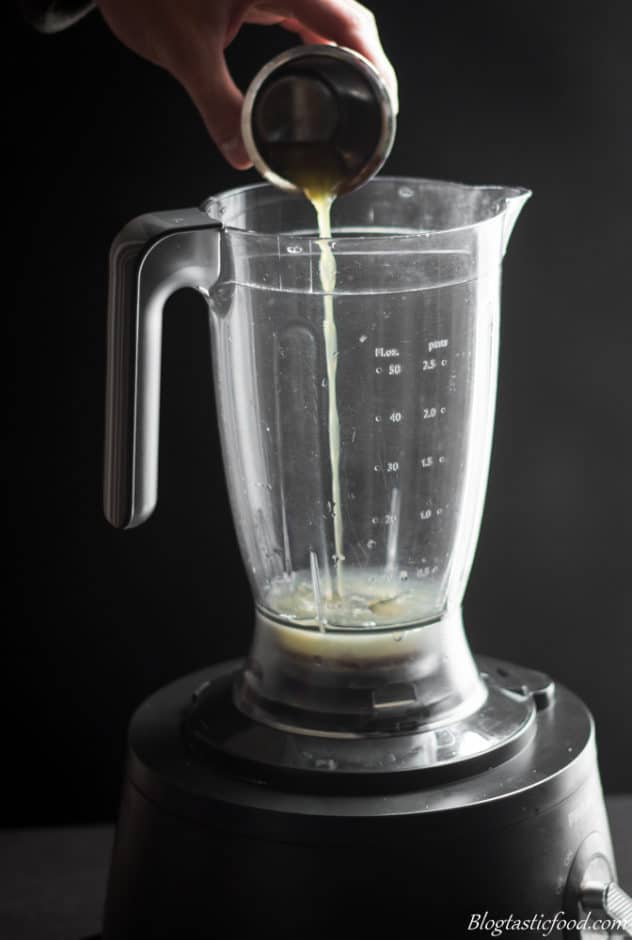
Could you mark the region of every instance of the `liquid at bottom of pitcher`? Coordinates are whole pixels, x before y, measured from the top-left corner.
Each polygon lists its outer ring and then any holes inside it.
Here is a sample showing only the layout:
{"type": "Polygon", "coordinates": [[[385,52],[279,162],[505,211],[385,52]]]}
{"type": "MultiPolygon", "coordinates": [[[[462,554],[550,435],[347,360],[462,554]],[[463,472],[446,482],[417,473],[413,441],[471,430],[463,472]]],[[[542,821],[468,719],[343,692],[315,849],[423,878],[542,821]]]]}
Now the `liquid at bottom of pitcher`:
{"type": "Polygon", "coordinates": [[[264,613],[286,623],[323,629],[363,630],[396,628],[432,622],[440,617],[444,608],[441,586],[431,579],[420,582],[403,579],[399,573],[392,574],[380,569],[353,569],[344,567],[344,594],[329,593],[314,582],[313,573],[306,571],[300,571],[275,579],[268,588],[260,605],[264,613]]]}

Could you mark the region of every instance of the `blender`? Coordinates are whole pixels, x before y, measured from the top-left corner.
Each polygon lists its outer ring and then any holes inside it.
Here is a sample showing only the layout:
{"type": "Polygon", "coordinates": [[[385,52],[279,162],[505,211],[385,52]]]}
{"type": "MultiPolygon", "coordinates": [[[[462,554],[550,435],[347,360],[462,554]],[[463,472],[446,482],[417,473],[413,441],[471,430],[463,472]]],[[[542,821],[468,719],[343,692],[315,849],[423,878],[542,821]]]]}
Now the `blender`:
{"type": "Polygon", "coordinates": [[[529,194],[525,189],[378,176],[334,203],[331,238],[317,237],[313,209],[300,194],[264,183],[228,191],[193,209],[144,215],[127,225],[112,246],[109,296],[105,508],[110,523],[124,529],[145,522],[156,504],[162,311],[166,299],[181,286],[199,290],[208,301],[215,389],[225,469],[235,526],[255,605],[254,635],[247,658],[205,668],[162,689],[141,705],[130,725],[128,764],[107,895],[104,939],[245,936],[257,931],[276,936],[381,936],[411,925],[419,933],[460,935],[514,918],[524,936],[542,936],[543,926],[564,917],[568,937],[593,936],[599,915],[612,934],[630,917],[632,906],[618,885],[597,765],[593,719],[577,696],[539,671],[471,654],[462,625],[461,605],[480,527],[491,447],[497,366],[501,264],[514,223],[529,194]],[[334,354],[322,323],[332,308],[337,332],[334,354]],[[323,281],[323,254],[335,260],[335,287],[323,281]]]}
{"type": "Polygon", "coordinates": [[[540,672],[471,654],[463,631],[461,605],[481,518],[492,436],[497,360],[501,262],[513,224],[529,193],[521,190],[379,176],[335,203],[330,247],[336,258],[335,312],[338,334],[337,398],[340,426],[340,506],[331,506],[332,470],[328,442],[329,394],[322,327],[323,297],[312,208],[303,197],[263,183],[210,198],[201,209],[146,215],[127,225],[113,246],[110,291],[105,514],[118,528],[135,526],[149,517],[156,500],[162,306],[178,287],[195,287],[208,299],[216,393],[226,475],[237,534],[255,600],[255,634],[246,661],[219,664],[167,686],[141,706],[131,723],[128,765],[106,905],[104,938],[207,936],[217,922],[230,923],[236,937],[264,926],[280,936],[382,931],[410,922],[466,933],[471,916],[531,918],[578,914],[620,898],[597,766],[593,722],[581,700],[540,672]],[[335,511],[341,514],[344,561],[335,552],[335,511]]]}

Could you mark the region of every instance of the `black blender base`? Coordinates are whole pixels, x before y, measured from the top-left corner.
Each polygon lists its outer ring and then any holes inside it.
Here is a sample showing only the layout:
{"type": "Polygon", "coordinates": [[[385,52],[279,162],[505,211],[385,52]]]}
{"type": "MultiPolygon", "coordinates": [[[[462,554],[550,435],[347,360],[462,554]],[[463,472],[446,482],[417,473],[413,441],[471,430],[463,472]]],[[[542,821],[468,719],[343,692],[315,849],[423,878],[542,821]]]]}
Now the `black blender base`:
{"type": "Polygon", "coordinates": [[[563,911],[576,918],[575,900],[568,888],[570,870],[584,843],[590,846],[587,861],[599,854],[614,874],[614,863],[596,759],[592,722],[587,709],[573,694],[558,686],[555,700],[537,714],[536,734],[524,750],[497,767],[464,778],[422,787],[419,782],[391,793],[364,792],[360,776],[353,792],[306,784],[305,780],[253,778],[193,757],[182,742],[182,716],[196,689],[236,668],[234,662],[187,677],[158,692],[139,709],[130,728],[130,755],[111,869],[104,923],[104,940],[244,938],[250,936],[310,938],[388,937],[404,930],[420,937],[468,936],[477,916],[492,919],[512,917],[533,922],[533,929],[519,931],[521,937],[542,937],[536,918],[550,918],[563,911]]]}

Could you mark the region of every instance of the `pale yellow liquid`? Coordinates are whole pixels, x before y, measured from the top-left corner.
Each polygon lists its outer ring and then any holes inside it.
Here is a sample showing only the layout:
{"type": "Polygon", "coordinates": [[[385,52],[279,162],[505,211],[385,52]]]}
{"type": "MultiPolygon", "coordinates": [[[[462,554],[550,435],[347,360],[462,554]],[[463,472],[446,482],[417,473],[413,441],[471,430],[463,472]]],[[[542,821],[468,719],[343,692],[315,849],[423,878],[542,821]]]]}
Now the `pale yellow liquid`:
{"type": "MultiPolygon", "coordinates": [[[[336,266],[335,257],[328,241],[322,241],[319,270],[323,292],[323,326],[327,374],[328,404],[328,428],[329,450],[332,484],[332,504],[334,531],[335,561],[335,593],[340,597],[344,595],[343,582],[343,563],[345,558],[343,548],[343,530],[340,473],[340,459],[341,439],[336,386],[338,349],[337,332],[334,314],[334,302],[333,293],[336,281],[336,266]]],[[[331,239],[331,206],[334,198],[331,194],[326,193],[309,197],[317,213],[319,236],[323,239],[331,239]]]]}
{"type": "Polygon", "coordinates": [[[436,585],[433,581],[402,578],[399,573],[390,575],[378,568],[359,571],[348,569],[345,574],[345,596],[322,594],[320,609],[315,596],[313,581],[310,572],[300,571],[273,581],[266,595],[265,606],[273,615],[297,626],[343,629],[399,627],[438,615],[436,585]]]}
{"type": "Polygon", "coordinates": [[[341,438],[336,386],[338,349],[337,331],[334,314],[334,294],[336,282],[336,262],[329,240],[331,236],[331,208],[346,171],[334,149],[326,145],[295,144],[290,146],[276,146],[273,158],[275,163],[283,172],[283,176],[301,188],[316,211],[319,237],[323,240],[320,244],[319,274],[323,292],[323,329],[325,348],[328,403],[328,442],[332,485],[331,502],[334,531],[334,584],[327,580],[323,586],[326,599],[341,598],[344,594],[343,564],[344,560],[342,503],[340,472],[341,438]]]}

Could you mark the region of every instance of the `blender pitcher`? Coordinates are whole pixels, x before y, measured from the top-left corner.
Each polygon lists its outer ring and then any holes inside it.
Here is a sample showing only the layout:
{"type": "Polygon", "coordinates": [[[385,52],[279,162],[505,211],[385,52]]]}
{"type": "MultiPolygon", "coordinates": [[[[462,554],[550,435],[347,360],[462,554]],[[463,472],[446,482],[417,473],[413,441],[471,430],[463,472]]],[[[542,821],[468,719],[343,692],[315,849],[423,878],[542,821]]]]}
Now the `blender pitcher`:
{"type": "MultiPolygon", "coordinates": [[[[482,683],[461,629],[460,606],[477,539],[490,456],[495,393],[501,261],[516,217],[529,194],[526,190],[380,177],[333,203],[333,238],[318,239],[313,209],[304,197],[263,184],[234,190],[208,200],[201,209],[144,216],[129,224],[113,245],[110,293],[105,512],[115,526],[132,527],[146,520],[157,499],[161,308],[171,292],[188,285],[207,297],[213,338],[214,373],[225,468],[236,529],[256,606],[255,636],[246,666],[235,683],[235,702],[243,713],[273,726],[337,736],[379,736],[449,724],[460,729],[442,754],[416,749],[416,763],[450,761],[497,747],[496,735],[479,728],[494,710],[494,693],[482,683]],[[324,291],[320,264],[326,251],[335,261],[335,291],[324,291]],[[323,326],[328,304],[336,329],[336,349],[328,345],[323,326]]],[[[530,711],[505,700],[503,738],[509,739],[529,721],[530,711]]]]}

